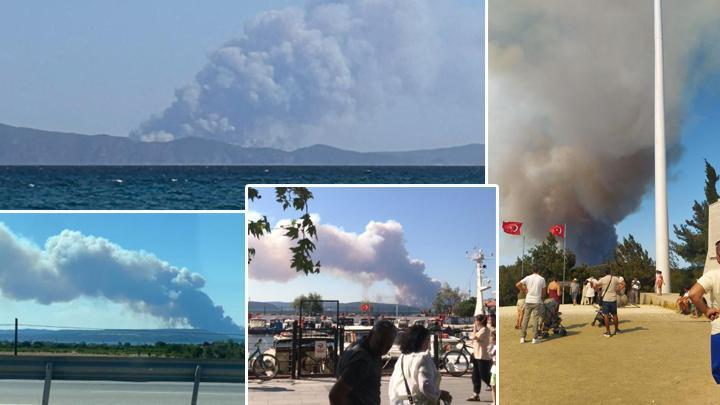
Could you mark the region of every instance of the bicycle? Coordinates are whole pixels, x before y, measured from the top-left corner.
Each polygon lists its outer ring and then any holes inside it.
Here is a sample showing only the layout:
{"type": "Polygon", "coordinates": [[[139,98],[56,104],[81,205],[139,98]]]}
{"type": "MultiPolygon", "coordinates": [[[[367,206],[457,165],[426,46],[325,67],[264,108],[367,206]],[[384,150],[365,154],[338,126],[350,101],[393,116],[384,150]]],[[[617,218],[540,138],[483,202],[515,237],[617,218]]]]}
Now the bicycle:
{"type": "Polygon", "coordinates": [[[301,367],[303,374],[326,374],[332,372],[332,358],[328,355],[322,358],[317,358],[311,357],[306,354],[301,361],[301,367]]]}
{"type": "Polygon", "coordinates": [[[447,352],[443,355],[441,366],[451,375],[455,377],[460,377],[467,373],[472,368],[470,347],[467,343],[467,338],[463,336],[460,338],[462,346],[460,349],[454,349],[447,352]]]}
{"type": "Polygon", "coordinates": [[[255,351],[249,356],[250,369],[255,377],[256,378],[262,380],[270,380],[276,376],[279,368],[278,366],[278,362],[275,356],[268,354],[262,353],[260,348],[262,344],[262,339],[259,339],[255,344],[255,351]]]}

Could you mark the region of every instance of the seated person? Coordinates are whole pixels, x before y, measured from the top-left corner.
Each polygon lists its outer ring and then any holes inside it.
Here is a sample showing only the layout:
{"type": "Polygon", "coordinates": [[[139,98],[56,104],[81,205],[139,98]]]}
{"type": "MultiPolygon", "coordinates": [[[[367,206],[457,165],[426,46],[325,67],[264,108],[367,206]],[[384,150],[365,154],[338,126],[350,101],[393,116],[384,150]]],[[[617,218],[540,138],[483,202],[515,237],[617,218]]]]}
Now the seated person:
{"type": "Polygon", "coordinates": [[[678,298],[677,303],[678,308],[681,314],[686,315],[690,314],[691,310],[690,305],[689,292],[689,288],[685,287],[684,290],[684,295],[678,298]]]}

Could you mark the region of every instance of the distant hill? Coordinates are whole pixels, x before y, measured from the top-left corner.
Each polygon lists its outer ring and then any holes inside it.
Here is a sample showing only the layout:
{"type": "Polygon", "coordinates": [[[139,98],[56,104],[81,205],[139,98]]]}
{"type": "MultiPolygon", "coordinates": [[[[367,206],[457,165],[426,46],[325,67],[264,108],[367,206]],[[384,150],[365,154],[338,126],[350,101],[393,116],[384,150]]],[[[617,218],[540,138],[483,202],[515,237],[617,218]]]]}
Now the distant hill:
{"type": "MultiPolygon", "coordinates": [[[[198,344],[206,342],[234,340],[239,341],[243,340],[244,329],[237,335],[232,336],[198,329],[118,329],[96,330],[60,330],[38,329],[18,329],[18,341],[36,341],[62,343],[72,343],[115,344],[119,343],[142,344],[152,344],[160,341],[168,343],[181,343],[198,344]]],[[[14,330],[0,330],[0,341],[14,341],[14,330]]]]}
{"type": "MultiPolygon", "coordinates": [[[[267,302],[249,301],[248,306],[248,311],[253,314],[289,313],[293,312],[291,302],[267,302]]],[[[376,303],[370,303],[372,309],[372,313],[379,314],[396,314],[396,304],[376,303]]],[[[346,303],[340,303],[339,307],[340,313],[359,313],[361,302],[350,302],[346,303]]],[[[399,314],[413,314],[420,313],[422,309],[420,308],[404,305],[399,305],[397,308],[399,314]]],[[[331,308],[332,304],[326,304],[326,308],[331,308]]]]}
{"type": "Polygon", "coordinates": [[[397,152],[355,152],[324,145],[316,145],[295,150],[290,152],[271,148],[247,148],[201,138],[183,138],[168,142],[143,142],[124,137],[57,132],[11,126],[0,124],[0,165],[334,165],[401,166],[464,165],[481,166],[484,162],[484,144],[474,144],[438,149],[397,152]]]}

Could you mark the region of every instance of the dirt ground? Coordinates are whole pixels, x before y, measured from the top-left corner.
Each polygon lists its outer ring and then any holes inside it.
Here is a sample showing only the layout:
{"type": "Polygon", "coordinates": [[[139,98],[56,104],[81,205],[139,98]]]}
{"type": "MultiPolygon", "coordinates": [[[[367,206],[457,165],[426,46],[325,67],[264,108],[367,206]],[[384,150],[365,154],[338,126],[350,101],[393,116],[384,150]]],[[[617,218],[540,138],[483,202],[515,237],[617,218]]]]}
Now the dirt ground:
{"type": "Polygon", "coordinates": [[[707,319],[694,319],[657,306],[645,306],[619,309],[620,328],[624,333],[607,338],[603,336],[604,327],[590,326],[595,309],[589,306],[562,305],[561,309],[564,324],[567,329],[567,337],[551,336],[537,344],[526,343],[520,344],[518,330],[514,329],[516,312],[514,307],[504,307],[499,310],[500,368],[500,404],[552,404],[575,403],[619,404],[720,404],[720,386],[715,383],[710,373],[709,347],[710,327],[707,319]]]}

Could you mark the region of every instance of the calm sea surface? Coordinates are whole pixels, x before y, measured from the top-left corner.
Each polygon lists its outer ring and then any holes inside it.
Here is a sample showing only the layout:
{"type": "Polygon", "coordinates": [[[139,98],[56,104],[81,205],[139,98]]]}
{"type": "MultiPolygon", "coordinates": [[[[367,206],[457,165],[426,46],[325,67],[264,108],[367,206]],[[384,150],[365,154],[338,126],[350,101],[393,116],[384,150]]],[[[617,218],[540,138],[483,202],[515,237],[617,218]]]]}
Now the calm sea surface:
{"type": "Polygon", "coordinates": [[[37,209],[90,210],[113,209],[244,210],[244,188],[246,184],[282,184],[286,183],[307,184],[357,183],[400,184],[484,184],[484,167],[443,167],[439,166],[417,167],[299,166],[146,166],[123,167],[91,166],[74,167],[55,166],[0,166],[0,209],[37,209]]]}

